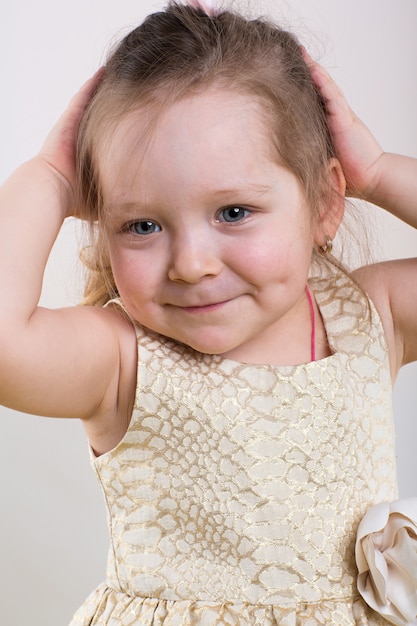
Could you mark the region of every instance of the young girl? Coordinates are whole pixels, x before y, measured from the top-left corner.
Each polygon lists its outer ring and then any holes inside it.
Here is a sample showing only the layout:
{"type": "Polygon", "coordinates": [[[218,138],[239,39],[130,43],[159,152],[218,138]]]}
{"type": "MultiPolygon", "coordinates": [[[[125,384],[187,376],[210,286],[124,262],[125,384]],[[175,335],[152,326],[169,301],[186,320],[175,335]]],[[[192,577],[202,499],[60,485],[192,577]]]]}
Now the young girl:
{"type": "Polygon", "coordinates": [[[416,161],[384,152],[352,112],[326,73],[311,61],[291,35],[262,20],[248,21],[234,14],[171,3],[164,12],[152,15],[121,42],[104,68],[81,90],[48,138],[40,154],[15,172],[0,191],[2,241],[0,283],[7,298],[0,311],[0,396],[3,404],[25,412],[82,419],[90,442],[92,462],[107,500],[111,541],[107,577],[78,611],[71,625],[222,624],[411,624],[417,617],[416,502],[397,502],[390,387],[401,365],[417,359],[417,261],[407,260],[371,266],[349,275],[332,256],[332,242],[343,218],[345,191],[378,204],[415,227],[416,161]],[[37,306],[46,259],[64,219],[72,214],[91,222],[93,242],[85,261],[90,269],[85,306],[50,311],[37,306]]]}

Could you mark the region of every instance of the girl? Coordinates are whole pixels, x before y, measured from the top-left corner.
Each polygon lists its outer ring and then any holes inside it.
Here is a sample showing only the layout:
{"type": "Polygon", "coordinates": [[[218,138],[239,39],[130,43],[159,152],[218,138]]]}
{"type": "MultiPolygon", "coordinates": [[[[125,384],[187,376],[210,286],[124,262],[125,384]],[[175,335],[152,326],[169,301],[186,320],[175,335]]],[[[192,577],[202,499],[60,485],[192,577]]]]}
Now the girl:
{"type": "Polygon", "coordinates": [[[293,36],[261,20],[249,21],[229,12],[215,13],[171,3],[164,12],[151,16],[120,43],[105,67],[78,94],[36,158],[22,166],[4,185],[0,197],[3,244],[0,279],[7,300],[1,310],[0,398],[5,405],[35,414],[81,418],[89,437],[92,462],[107,498],[111,543],[107,579],[78,611],[71,624],[360,624],[407,623],[416,618],[413,548],[413,503],[382,505],[397,498],[389,385],[401,365],[417,359],[415,259],[369,267],[349,276],[331,255],[332,243],[343,217],[346,179],[349,192],[376,203],[415,226],[415,160],[385,154],[350,110],[326,74],[305,56],[293,36]],[[93,241],[87,262],[90,269],[85,306],[52,311],[37,306],[45,263],[64,218],[73,214],[91,222],[93,241]],[[394,589],[373,564],[370,531],[382,530],[379,518],[386,516],[387,534],[402,538],[402,579],[394,589]]]}

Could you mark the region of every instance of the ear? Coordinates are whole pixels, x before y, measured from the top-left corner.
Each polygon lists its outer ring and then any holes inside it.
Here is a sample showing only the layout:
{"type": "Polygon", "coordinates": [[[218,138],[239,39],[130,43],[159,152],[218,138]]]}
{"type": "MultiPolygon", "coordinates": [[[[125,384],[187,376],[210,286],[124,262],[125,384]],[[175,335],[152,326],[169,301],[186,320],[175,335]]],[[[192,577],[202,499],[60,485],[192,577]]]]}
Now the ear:
{"type": "Polygon", "coordinates": [[[316,244],[320,246],[325,244],[327,238],[334,239],[344,215],[346,182],[340,162],[335,158],[331,158],[326,167],[327,171],[326,174],[327,180],[331,190],[326,196],[321,204],[318,219],[316,224],[315,235],[314,239],[316,244]]]}

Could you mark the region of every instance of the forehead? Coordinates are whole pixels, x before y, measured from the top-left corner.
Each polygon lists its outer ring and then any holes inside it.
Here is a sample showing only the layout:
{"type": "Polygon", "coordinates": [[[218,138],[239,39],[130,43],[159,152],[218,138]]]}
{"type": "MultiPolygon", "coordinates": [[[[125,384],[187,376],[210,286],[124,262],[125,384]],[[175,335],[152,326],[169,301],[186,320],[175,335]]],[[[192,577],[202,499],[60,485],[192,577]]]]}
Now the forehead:
{"type": "MultiPolygon", "coordinates": [[[[96,159],[103,185],[108,188],[106,182],[132,174],[132,167],[143,172],[163,161],[168,165],[174,160],[189,161],[189,167],[197,166],[200,157],[205,158],[206,176],[217,163],[245,155],[252,161],[256,158],[277,160],[272,145],[270,124],[266,112],[259,99],[253,96],[237,94],[232,91],[212,87],[203,92],[195,93],[167,106],[142,106],[123,115],[120,120],[103,133],[101,140],[96,145],[96,159]]],[[[243,166],[241,158],[238,165],[243,166]]],[[[224,171],[225,177],[229,168],[224,171]]]]}

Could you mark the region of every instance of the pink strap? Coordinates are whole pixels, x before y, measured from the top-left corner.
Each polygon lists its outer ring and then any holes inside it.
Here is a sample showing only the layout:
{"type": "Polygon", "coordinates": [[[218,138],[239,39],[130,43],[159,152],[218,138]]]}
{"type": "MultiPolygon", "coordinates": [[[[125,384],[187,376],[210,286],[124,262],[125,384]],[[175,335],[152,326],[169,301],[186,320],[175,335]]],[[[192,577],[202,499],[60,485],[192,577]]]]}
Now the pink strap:
{"type": "Polygon", "coordinates": [[[313,300],[312,295],[307,284],[305,288],[310,307],[311,317],[311,361],[316,361],[315,354],[315,312],[313,300]]]}

